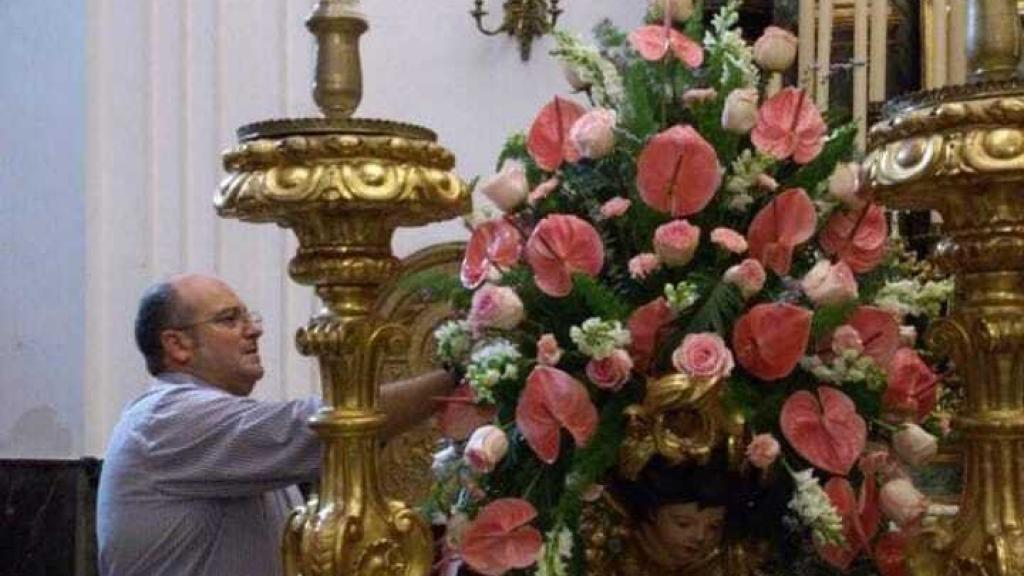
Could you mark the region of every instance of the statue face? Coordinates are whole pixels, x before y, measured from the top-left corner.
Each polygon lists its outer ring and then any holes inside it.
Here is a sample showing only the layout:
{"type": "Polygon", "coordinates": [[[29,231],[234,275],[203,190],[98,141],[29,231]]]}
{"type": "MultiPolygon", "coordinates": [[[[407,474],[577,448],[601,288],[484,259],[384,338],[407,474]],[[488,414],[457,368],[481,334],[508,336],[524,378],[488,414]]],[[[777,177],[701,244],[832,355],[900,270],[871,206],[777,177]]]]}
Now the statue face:
{"type": "Polygon", "coordinates": [[[643,523],[636,531],[636,540],[650,560],[667,567],[681,569],[689,567],[704,559],[716,550],[721,540],[724,518],[724,508],[718,507],[700,508],[695,502],[667,504],[659,508],[651,521],[643,523]]]}

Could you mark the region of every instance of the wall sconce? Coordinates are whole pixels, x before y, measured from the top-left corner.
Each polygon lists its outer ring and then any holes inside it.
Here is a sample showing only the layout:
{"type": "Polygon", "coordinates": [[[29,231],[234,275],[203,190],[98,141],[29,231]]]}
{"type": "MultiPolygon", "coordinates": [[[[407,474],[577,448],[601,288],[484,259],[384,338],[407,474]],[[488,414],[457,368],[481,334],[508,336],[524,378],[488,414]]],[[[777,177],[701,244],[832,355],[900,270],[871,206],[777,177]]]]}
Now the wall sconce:
{"type": "Polygon", "coordinates": [[[550,32],[555,25],[558,17],[562,12],[558,5],[558,0],[550,0],[550,8],[547,0],[505,0],[503,5],[504,17],[502,24],[499,28],[492,30],[485,28],[483,24],[483,18],[489,13],[483,9],[484,0],[474,0],[475,7],[470,13],[476,23],[479,30],[486,35],[491,36],[505,32],[519,39],[520,53],[523,62],[529,59],[532,41],[550,32]]]}

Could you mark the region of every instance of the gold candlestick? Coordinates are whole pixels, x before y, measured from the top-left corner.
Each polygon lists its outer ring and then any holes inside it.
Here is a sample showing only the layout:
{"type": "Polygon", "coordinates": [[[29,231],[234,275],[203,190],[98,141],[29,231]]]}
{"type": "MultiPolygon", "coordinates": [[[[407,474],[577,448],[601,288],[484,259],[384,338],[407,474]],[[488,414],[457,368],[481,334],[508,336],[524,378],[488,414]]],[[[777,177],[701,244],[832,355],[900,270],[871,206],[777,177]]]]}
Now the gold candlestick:
{"type": "Polygon", "coordinates": [[[326,118],[264,121],[239,128],[240,144],[222,157],[228,175],[214,201],[219,215],[254,222],[274,222],[297,233],[299,248],[288,269],[295,281],[315,287],[326,308],[297,332],[298,350],[319,359],[325,408],[310,423],[325,445],[318,495],[291,514],[284,538],[285,572],[291,576],[388,575],[421,576],[429,572],[432,561],[432,541],[428,525],[411,507],[382,495],[378,473],[378,434],[384,418],[377,408],[378,389],[374,378],[383,357],[406,349],[409,335],[405,326],[389,322],[373,313],[380,285],[394,275],[399,264],[389,248],[394,228],[451,218],[469,209],[468,187],[453,173],[454,156],[435,142],[436,136],[425,128],[388,121],[349,119],[361,97],[361,73],[358,55],[358,37],[368,26],[352,1],[320,1],[307,24],[319,43],[314,97],[326,118]]]}
{"type": "Polygon", "coordinates": [[[956,276],[955,302],[951,313],[929,330],[929,345],[950,356],[965,384],[966,402],[953,424],[964,436],[964,484],[958,516],[950,522],[933,524],[913,545],[908,561],[912,574],[1007,575],[1024,573],[1024,289],[1024,182],[1024,84],[1015,81],[961,86],[906,97],[891,119],[872,128],[869,159],[871,187],[890,208],[937,209],[943,217],[943,237],[937,246],[936,263],[956,276]]]}

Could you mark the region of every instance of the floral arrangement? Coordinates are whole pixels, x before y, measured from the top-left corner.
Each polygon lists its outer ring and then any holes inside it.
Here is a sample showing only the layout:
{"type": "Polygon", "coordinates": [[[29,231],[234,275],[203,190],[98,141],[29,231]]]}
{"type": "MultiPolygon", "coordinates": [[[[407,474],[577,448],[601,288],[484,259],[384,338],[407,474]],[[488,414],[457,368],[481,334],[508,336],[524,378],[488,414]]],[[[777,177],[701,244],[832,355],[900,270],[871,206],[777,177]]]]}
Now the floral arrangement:
{"type": "Polygon", "coordinates": [[[461,565],[482,574],[586,574],[580,518],[587,504],[608,495],[626,503],[643,524],[636,532],[648,554],[671,569],[692,565],[688,544],[671,539],[673,517],[722,527],[711,543],[758,536],[771,544],[764,571],[783,558],[792,570],[794,553],[820,572],[874,566],[885,574],[901,574],[907,536],[919,527],[928,505],[906,471],[936,453],[938,376],[916,345],[918,327],[945,304],[952,286],[916,276],[917,265],[889,235],[885,209],[863,193],[861,170],[853,160],[854,126],[831,127],[803,91],[771,81],[794,63],[796,38],[773,26],[751,47],[736,28],[739,0],[729,1],[703,31],[701,7],[686,0],[655,0],[649,12],[649,23],[625,34],[606,24],[598,27],[599,48],[558,31],[555,55],[563,61],[570,84],[589,96],[589,106],[557,95],[539,112],[526,134],[512,136],[501,156],[499,172],[478,186],[502,213],[475,217],[452,302],[461,314],[436,330],[438,356],[459,373],[463,382],[438,415],[448,443],[435,457],[436,485],[429,510],[446,527],[444,573],[455,574],[461,565]],[[632,437],[638,406],[645,407],[665,377],[714,401],[711,411],[729,414],[741,426],[730,433],[742,443],[738,463],[717,444],[704,451],[665,446],[632,437]]]}

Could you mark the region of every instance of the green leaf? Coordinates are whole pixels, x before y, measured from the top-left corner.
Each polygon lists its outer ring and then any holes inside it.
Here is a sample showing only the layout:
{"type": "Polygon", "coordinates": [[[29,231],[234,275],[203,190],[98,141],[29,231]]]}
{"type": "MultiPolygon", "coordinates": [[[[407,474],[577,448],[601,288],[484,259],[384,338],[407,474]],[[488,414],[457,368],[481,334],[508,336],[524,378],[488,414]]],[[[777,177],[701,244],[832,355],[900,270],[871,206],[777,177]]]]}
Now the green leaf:
{"type": "Polygon", "coordinates": [[[858,302],[854,301],[835,305],[828,305],[820,307],[814,311],[811,328],[811,340],[815,341],[831,333],[845,322],[858,306],[858,302]]]}
{"type": "Polygon", "coordinates": [[[793,176],[785,181],[783,188],[791,188],[800,187],[811,193],[817,183],[828,179],[839,162],[852,158],[857,130],[856,125],[851,123],[836,130],[825,144],[822,151],[813,161],[797,170],[793,176]]]}
{"type": "Polygon", "coordinates": [[[582,301],[584,306],[595,315],[603,319],[624,321],[629,317],[630,307],[626,302],[621,301],[611,289],[592,277],[579,273],[573,275],[573,291],[582,301]]]}
{"type": "Polygon", "coordinates": [[[732,283],[718,282],[709,295],[691,317],[684,332],[691,333],[713,331],[723,336],[727,335],[730,328],[744,309],[745,304],[740,292],[732,283]]]}

